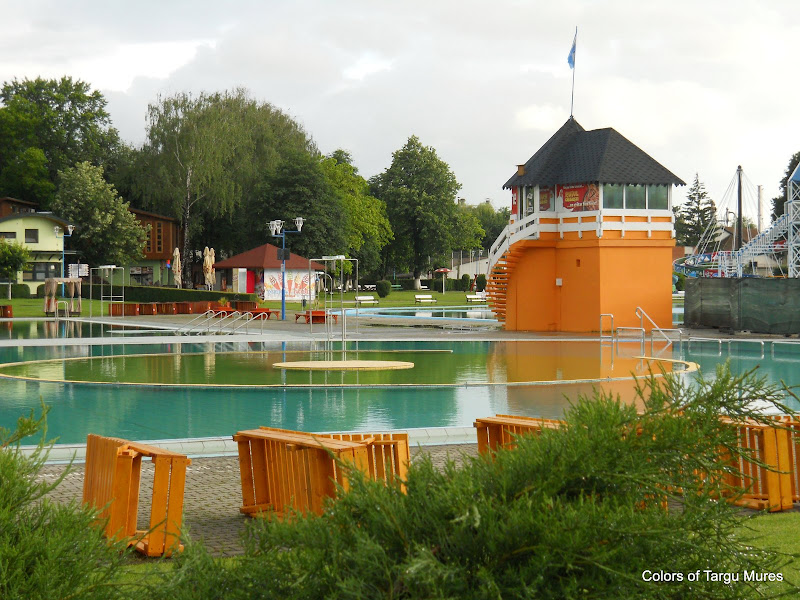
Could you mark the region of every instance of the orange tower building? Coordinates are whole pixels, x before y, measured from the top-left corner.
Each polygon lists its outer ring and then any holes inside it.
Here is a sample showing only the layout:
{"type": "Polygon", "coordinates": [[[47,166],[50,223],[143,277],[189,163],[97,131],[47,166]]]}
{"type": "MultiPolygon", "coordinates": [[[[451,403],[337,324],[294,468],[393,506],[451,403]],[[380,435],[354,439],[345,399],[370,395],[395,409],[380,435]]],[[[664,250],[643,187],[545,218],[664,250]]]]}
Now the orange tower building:
{"type": "Polygon", "coordinates": [[[572,116],[502,187],[512,191],[511,221],[490,249],[487,291],[490,305],[507,330],[589,332],[610,328],[612,314],[614,327],[671,328],[672,247],[676,244],[672,209],[672,188],[684,182],[612,128],[585,131],[572,116]]]}

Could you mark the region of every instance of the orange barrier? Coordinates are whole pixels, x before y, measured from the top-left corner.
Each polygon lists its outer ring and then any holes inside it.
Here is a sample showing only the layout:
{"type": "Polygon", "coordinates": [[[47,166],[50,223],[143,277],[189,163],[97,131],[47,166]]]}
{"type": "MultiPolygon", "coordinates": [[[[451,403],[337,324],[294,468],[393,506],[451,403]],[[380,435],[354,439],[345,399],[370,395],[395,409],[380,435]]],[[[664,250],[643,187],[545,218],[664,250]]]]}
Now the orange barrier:
{"type": "Polygon", "coordinates": [[[734,502],[738,505],[759,510],[769,509],[770,513],[793,508],[793,500],[800,500],[797,494],[796,478],[798,473],[797,462],[797,441],[794,432],[800,428],[800,423],[794,422],[780,423],[777,427],[769,426],[759,423],[732,423],[727,419],[724,420],[736,428],[739,447],[747,451],[756,463],[740,459],[736,465],[741,474],[725,474],[725,482],[734,489],[746,491],[734,502]],[[790,445],[790,433],[795,442],[790,445]]]}
{"type": "Polygon", "coordinates": [[[543,427],[552,429],[560,427],[564,422],[557,420],[507,415],[497,415],[494,417],[482,418],[475,420],[474,425],[477,430],[479,452],[496,451],[498,447],[514,448],[515,444],[515,436],[530,434],[538,434],[543,427]]]}
{"type": "Polygon", "coordinates": [[[105,537],[127,541],[128,545],[135,545],[137,551],[148,556],[170,556],[175,548],[182,550],[179,539],[182,518],[186,468],[192,462],[186,456],[135,442],[89,434],[87,438],[86,461],[83,490],[83,502],[99,510],[101,518],[107,519],[105,537]],[[141,462],[143,457],[150,457],[155,466],[149,531],[136,530],[140,488],[141,462]]]}
{"type": "MultiPolygon", "coordinates": [[[[733,501],[737,505],[759,510],[768,510],[772,512],[791,509],[794,502],[800,502],[800,422],[786,417],[776,417],[776,427],[755,422],[742,424],[733,422],[722,416],[723,422],[736,427],[739,447],[751,455],[755,463],[740,458],[736,466],[741,475],[725,474],[724,481],[733,490],[746,490],[733,501]]],[[[514,448],[515,436],[539,433],[544,428],[559,428],[564,422],[555,420],[506,415],[478,419],[473,423],[477,430],[479,453],[494,452],[499,447],[514,448]]]]}
{"type": "Polygon", "coordinates": [[[121,303],[112,303],[108,305],[108,316],[139,316],[139,304],[121,303]]]}
{"type": "Polygon", "coordinates": [[[334,497],[337,483],[346,491],[349,487],[346,469],[340,468],[339,461],[361,471],[376,480],[383,480],[388,483],[398,481],[403,489],[409,460],[408,434],[334,434],[314,435],[302,432],[262,427],[255,430],[240,431],[233,438],[238,446],[243,502],[240,512],[253,516],[272,514],[282,518],[290,511],[322,513],[325,498],[334,497]]]}

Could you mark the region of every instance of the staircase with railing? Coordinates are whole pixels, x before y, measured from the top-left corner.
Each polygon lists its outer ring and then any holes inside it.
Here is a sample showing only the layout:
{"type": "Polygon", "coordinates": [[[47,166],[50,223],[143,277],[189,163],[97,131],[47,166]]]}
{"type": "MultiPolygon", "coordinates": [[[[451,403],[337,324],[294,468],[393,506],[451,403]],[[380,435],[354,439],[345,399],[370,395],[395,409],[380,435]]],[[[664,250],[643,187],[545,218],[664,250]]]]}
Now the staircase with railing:
{"type": "Polygon", "coordinates": [[[781,239],[785,239],[789,231],[789,215],[785,214],[779,217],[769,228],[763,231],[743,245],[739,251],[722,251],[717,253],[718,268],[720,277],[742,277],[744,266],[753,261],[756,257],[774,253],[778,251],[785,250],[785,246],[781,247],[776,245],[781,239]]]}

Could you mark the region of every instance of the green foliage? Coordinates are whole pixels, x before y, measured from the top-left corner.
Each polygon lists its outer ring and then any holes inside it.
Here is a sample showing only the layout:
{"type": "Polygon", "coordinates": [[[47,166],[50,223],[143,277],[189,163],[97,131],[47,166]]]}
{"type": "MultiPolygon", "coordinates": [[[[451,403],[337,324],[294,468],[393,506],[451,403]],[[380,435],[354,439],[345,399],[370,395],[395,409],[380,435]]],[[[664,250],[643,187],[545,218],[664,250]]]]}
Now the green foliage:
{"type": "Polygon", "coordinates": [[[36,291],[36,297],[39,298],[44,298],[45,284],[41,284],[37,286],[36,291]]]}
{"type": "Polygon", "coordinates": [[[348,253],[347,229],[348,217],[343,197],[333,191],[325,175],[319,158],[304,151],[297,151],[277,168],[274,174],[264,180],[260,189],[260,200],[251,217],[263,228],[263,240],[280,246],[280,239],[270,237],[266,223],[276,218],[285,221],[287,230],[295,229],[293,223],[294,217],[301,216],[305,219],[301,234],[286,234],[286,246],[292,252],[308,258],[348,253]]]}
{"type": "Polygon", "coordinates": [[[111,125],[110,117],[106,110],[106,100],[99,91],[91,91],[89,84],[63,76],[60,80],[37,79],[5,82],[0,90],[0,98],[4,106],[0,111],[0,137],[4,142],[4,149],[0,151],[0,195],[10,195],[41,203],[46,207],[52,199],[58,172],[71,167],[80,162],[87,161],[95,165],[103,165],[119,142],[118,133],[111,125]]]}
{"type": "Polygon", "coordinates": [[[332,194],[338,195],[345,214],[345,242],[347,255],[359,259],[362,272],[366,273],[375,272],[379,266],[381,249],[392,239],[392,231],[386,215],[386,207],[384,202],[370,195],[368,183],[347,160],[350,156],[340,149],[339,153],[322,160],[320,165],[332,194]]]}
{"type": "Polygon", "coordinates": [[[457,192],[461,187],[447,164],[438,157],[434,148],[423,146],[417,136],[412,136],[401,149],[394,152],[391,166],[384,172],[370,180],[371,192],[386,203],[387,212],[395,239],[386,247],[385,265],[412,271],[416,280],[430,263],[449,261],[451,250],[459,244],[456,235],[464,234],[459,227],[475,225],[459,218],[455,201],[457,192]]]}
{"type": "Polygon", "coordinates": [[[25,455],[18,445],[25,438],[45,430],[45,416],[48,409],[44,408],[38,418],[33,413],[18,420],[15,432],[0,428],[0,597],[4,600],[26,600],[52,598],[89,600],[123,598],[123,588],[110,581],[121,565],[124,555],[124,546],[116,543],[109,544],[102,534],[101,528],[94,525],[95,512],[75,503],[57,504],[45,497],[62,481],[65,474],[51,483],[38,477],[50,447],[42,439],[33,454],[25,455]]]}
{"type": "Polygon", "coordinates": [[[772,200],[773,206],[773,220],[779,216],[783,215],[785,211],[785,203],[787,200],[787,181],[797,167],[800,162],[800,152],[796,152],[790,159],[783,177],[779,183],[780,191],[780,195],[776,197],[772,200]]]}
{"type": "Polygon", "coordinates": [[[463,274],[460,279],[460,291],[469,291],[471,286],[472,280],[469,274],[463,274]]]}
{"type": "MultiPolygon", "coordinates": [[[[4,238],[0,238],[0,278],[13,282],[17,280],[17,274],[30,260],[31,256],[29,251],[22,243],[15,241],[9,242],[4,238]]],[[[8,292],[11,293],[11,288],[8,292]]]]}
{"type": "Polygon", "coordinates": [[[475,291],[480,292],[485,291],[487,282],[485,274],[479,274],[476,279],[476,287],[475,291]]]}
{"type": "Polygon", "coordinates": [[[30,288],[25,284],[12,284],[11,289],[11,294],[12,298],[30,298],[31,296],[30,288]]]}
{"type": "Polygon", "coordinates": [[[675,272],[674,275],[677,276],[677,282],[675,283],[675,287],[676,291],[685,291],[685,282],[686,278],[685,274],[675,272]]]}
{"type": "Polygon", "coordinates": [[[484,250],[488,251],[509,222],[510,216],[510,209],[507,207],[495,210],[489,201],[476,205],[467,207],[473,211],[481,227],[485,232],[482,242],[482,246],[484,250]]]}
{"type": "Polygon", "coordinates": [[[713,201],[709,198],[704,185],[699,179],[699,175],[697,173],[693,182],[687,193],[687,201],[680,206],[674,207],[676,236],[676,244],[684,246],[697,246],[707,229],[716,222],[716,209],[713,201]]]}
{"type": "MultiPolygon", "coordinates": [[[[716,572],[779,572],[785,561],[774,553],[749,546],[739,535],[739,509],[717,498],[729,492],[720,474],[737,470],[740,461],[749,462],[752,455],[738,447],[735,429],[718,419],[724,412],[736,423],[750,419],[765,422],[759,410],[749,407],[755,399],[781,407],[782,392],[749,375],[738,377],[721,368],[714,379],[687,385],[680,378],[650,379],[640,388],[637,403],[626,403],[601,392],[579,399],[566,413],[564,427],[519,439],[517,449],[498,451],[494,460],[484,457],[469,460],[461,470],[452,464],[438,472],[427,459],[415,462],[408,471],[407,493],[352,475],[350,491],[329,504],[322,516],[297,516],[282,522],[263,519],[251,524],[246,540],[246,555],[227,571],[201,552],[183,556],[161,590],[163,597],[178,600],[186,598],[483,598],[698,598],[727,599],[760,597],[764,585],[740,580],[727,585],[706,581],[688,582],[686,574],[710,569],[716,572]],[[648,581],[642,575],[646,570],[684,573],[684,580],[667,583],[648,581]]],[[[783,591],[796,594],[799,590],[786,585],[783,591]]]]}
{"type": "MultiPolygon", "coordinates": [[[[147,286],[120,286],[114,285],[115,294],[119,290],[120,295],[124,292],[126,302],[138,302],[143,303],[162,302],[197,301],[209,300],[218,302],[229,298],[239,301],[257,301],[256,294],[237,294],[232,297],[230,291],[225,292],[217,291],[187,289],[169,287],[147,286]]],[[[96,301],[100,299],[100,284],[96,283],[91,286],[87,284],[82,285],[81,294],[83,298],[89,298],[91,293],[96,301]]]]}
{"type": "Polygon", "coordinates": [[[385,298],[390,294],[391,290],[391,283],[387,280],[381,280],[376,282],[376,292],[380,298],[385,298]]]}
{"type": "Polygon", "coordinates": [[[129,205],[120,198],[115,189],[104,180],[102,168],[83,162],[60,173],[59,188],[52,205],[53,213],[77,225],[69,240],[71,245],[81,253],[81,259],[90,265],[109,264],[127,265],[142,257],[147,232],[128,209],[129,205]]]}

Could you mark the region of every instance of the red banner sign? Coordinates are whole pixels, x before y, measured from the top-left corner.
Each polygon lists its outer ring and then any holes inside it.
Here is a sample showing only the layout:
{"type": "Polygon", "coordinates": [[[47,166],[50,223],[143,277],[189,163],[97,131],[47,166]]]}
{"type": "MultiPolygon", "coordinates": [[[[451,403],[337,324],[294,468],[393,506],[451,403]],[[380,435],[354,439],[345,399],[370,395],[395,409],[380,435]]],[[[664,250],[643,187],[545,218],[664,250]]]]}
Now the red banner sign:
{"type": "Polygon", "coordinates": [[[556,191],[557,197],[563,209],[574,212],[593,211],[599,210],[599,192],[596,184],[571,184],[569,185],[556,185],[556,191]]]}

